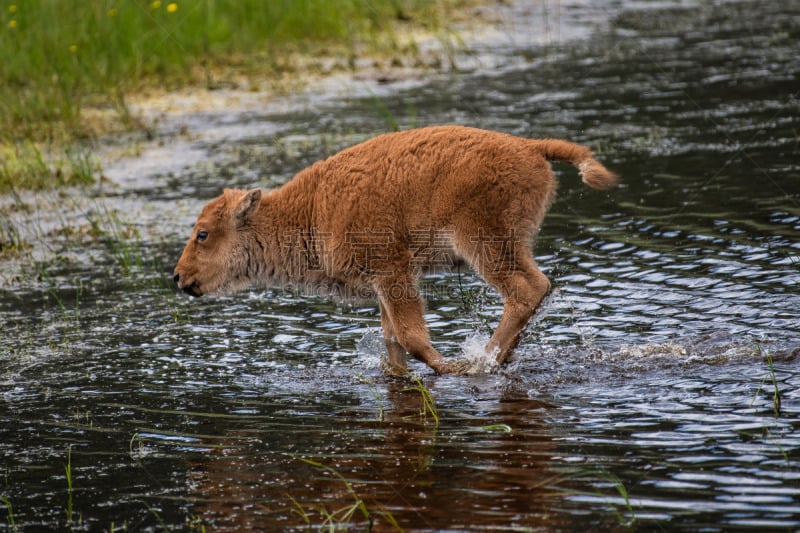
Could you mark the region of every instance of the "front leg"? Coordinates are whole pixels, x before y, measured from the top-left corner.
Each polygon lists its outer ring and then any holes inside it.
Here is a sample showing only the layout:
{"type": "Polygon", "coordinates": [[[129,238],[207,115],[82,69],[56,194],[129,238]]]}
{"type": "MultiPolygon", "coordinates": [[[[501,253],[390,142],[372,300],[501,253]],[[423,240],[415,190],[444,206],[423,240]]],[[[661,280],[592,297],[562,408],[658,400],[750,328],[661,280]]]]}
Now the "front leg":
{"type": "MultiPolygon", "coordinates": [[[[379,300],[382,327],[385,341],[389,357],[388,364],[384,371],[388,374],[398,376],[404,376],[408,373],[407,362],[407,354],[406,350],[397,340],[394,329],[387,310],[383,303],[379,300]]],[[[470,370],[470,365],[468,361],[464,360],[443,359],[440,355],[438,359],[434,359],[434,364],[432,365],[420,357],[415,357],[424,361],[439,374],[454,374],[459,375],[468,374],[470,370]]],[[[430,347],[431,351],[438,355],[436,350],[430,347]]],[[[427,330],[425,332],[426,338],[428,337],[427,330]]]]}
{"type": "Polygon", "coordinates": [[[387,372],[396,375],[404,375],[407,373],[406,350],[397,342],[393,326],[388,314],[383,303],[379,299],[379,305],[382,329],[385,342],[388,354],[388,367],[387,372]]]}
{"type": "Polygon", "coordinates": [[[381,307],[381,317],[385,335],[388,328],[390,336],[386,341],[389,352],[390,362],[394,367],[402,354],[403,358],[402,365],[405,366],[404,352],[408,352],[413,357],[425,363],[435,371],[441,373],[446,371],[443,357],[433,348],[430,342],[428,331],[423,318],[423,303],[417,286],[412,280],[406,279],[399,281],[394,277],[391,284],[387,283],[380,284],[376,287],[381,307]]]}

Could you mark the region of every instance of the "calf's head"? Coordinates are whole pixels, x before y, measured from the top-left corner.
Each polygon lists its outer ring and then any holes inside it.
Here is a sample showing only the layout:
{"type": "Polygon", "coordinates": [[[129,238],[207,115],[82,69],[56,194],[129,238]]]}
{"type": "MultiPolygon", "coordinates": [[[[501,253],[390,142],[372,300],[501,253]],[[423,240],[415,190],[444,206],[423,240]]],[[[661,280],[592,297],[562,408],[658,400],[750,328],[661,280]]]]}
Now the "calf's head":
{"type": "Polygon", "coordinates": [[[174,270],[174,281],[180,289],[193,296],[200,296],[204,294],[223,292],[248,284],[247,274],[249,262],[253,260],[249,244],[252,240],[252,221],[261,201],[261,191],[257,189],[246,191],[226,189],[222,195],[208,203],[203,209],[194,227],[190,238],[174,270]]]}

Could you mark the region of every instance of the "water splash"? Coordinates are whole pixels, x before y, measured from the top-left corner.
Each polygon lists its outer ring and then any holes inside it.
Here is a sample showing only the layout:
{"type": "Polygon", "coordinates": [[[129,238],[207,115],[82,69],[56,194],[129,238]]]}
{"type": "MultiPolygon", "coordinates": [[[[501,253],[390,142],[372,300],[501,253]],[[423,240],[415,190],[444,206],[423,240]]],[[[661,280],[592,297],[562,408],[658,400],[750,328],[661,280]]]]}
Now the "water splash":
{"type": "Polygon", "coordinates": [[[492,372],[499,366],[496,360],[496,355],[500,349],[496,348],[488,353],[485,348],[489,341],[490,337],[484,333],[477,333],[467,337],[461,347],[462,351],[461,357],[466,361],[467,365],[463,373],[469,375],[483,374],[492,372]]]}
{"type": "Polygon", "coordinates": [[[387,354],[383,336],[379,329],[368,328],[362,337],[356,343],[356,349],[360,366],[367,369],[374,369],[381,368],[383,359],[387,358],[387,354]]]}
{"type": "MultiPolygon", "coordinates": [[[[448,365],[459,374],[473,375],[490,373],[497,369],[499,365],[496,360],[497,349],[488,352],[484,349],[490,338],[486,333],[475,333],[468,336],[461,345],[461,353],[454,357],[447,357],[448,365]]],[[[356,344],[359,366],[366,369],[374,369],[383,368],[383,362],[388,358],[382,334],[379,329],[368,329],[356,344]]]]}

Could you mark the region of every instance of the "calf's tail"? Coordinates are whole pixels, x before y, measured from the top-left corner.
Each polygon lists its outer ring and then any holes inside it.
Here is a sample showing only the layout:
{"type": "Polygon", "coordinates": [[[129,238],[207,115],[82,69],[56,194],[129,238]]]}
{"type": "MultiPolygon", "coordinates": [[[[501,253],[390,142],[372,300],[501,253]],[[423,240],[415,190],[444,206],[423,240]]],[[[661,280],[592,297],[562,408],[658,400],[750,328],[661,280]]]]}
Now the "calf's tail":
{"type": "Polygon", "coordinates": [[[584,183],[590,187],[597,189],[609,189],[619,184],[619,178],[594,158],[590,149],[584,146],[558,139],[545,139],[543,140],[531,140],[530,142],[534,150],[550,161],[568,162],[577,167],[584,183]]]}

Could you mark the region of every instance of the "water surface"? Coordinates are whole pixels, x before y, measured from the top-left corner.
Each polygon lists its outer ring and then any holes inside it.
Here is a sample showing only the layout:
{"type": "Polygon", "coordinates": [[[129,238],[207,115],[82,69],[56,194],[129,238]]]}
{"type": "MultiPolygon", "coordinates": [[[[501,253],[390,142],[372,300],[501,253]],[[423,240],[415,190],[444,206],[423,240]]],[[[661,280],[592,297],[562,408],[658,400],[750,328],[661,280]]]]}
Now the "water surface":
{"type": "MultiPolygon", "coordinates": [[[[515,32],[477,47],[455,71],[339,96],[309,93],[290,98],[284,110],[245,115],[194,115],[185,119],[202,133],[144,149],[142,158],[108,166],[111,181],[89,199],[29,198],[27,208],[6,217],[34,247],[4,264],[0,294],[3,328],[0,343],[0,493],[20,530],[110,529],[305,530],[336,520],[356,531],[404,529],[413,531],[690,529],[800,529],[800,108],[800,2],[579,2],[512,11],[517,32],[527,17],[550,28],[543,38],[515,32]],[[587,144],[625,180],[621,188],[606,194],[585,188],[572,168],[558,166],[560,193],[536,244],[537,259],[555,287],[509,365],[492,374],[437,377],[415,362],[420,381],[384,377],[377,366],[383,348],[374,304],[344,304],[278,289],[189,301],[170,288],[170,273],[201,205],[225,187],[277,186],[316,159],[388,129],[456,122],[536,137],[563,137],[587,144]],[[424,406],[420,384],[432,392],[439,421],[424,406]],[[360,499],[364,506],[344,515],[360,499]]],[[[425,279],[433,343],[448,357],[470,352],[501,317],[501,301],[472,272],[454,272],[425,279]]]]}

